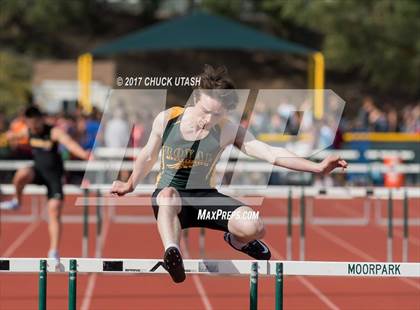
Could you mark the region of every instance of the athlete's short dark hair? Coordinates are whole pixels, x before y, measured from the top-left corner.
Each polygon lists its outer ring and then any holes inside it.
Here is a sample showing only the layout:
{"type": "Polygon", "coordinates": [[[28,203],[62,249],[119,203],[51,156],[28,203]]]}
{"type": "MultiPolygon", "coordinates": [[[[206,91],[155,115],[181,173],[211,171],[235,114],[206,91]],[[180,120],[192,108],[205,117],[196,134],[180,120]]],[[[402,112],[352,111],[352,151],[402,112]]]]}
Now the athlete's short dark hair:
{"type": "Polygon", "coordinates": [[[24,114],[26,118],[35,118],[42,117],[43,115],[39,108],[35,106],[30,106],[25,110],[24,114]]]}
{"type": "Polygon", "coordinates": [[[200,83],[197,89],[201,90],[197,92],[197,99],[199,99],[200,93],[205,93],[211,97],[216,99],[222,103],[226,109],[231,110],[235,109],[238,102],[238,96],[235,90],[235,86],[231,78],[229,77],[227,68],[224,66],[214,67],[206,64],[202,73],[197,77],[200,78],[200,83]],[[217,90],[212,92],[211,90],[217,90]]]}

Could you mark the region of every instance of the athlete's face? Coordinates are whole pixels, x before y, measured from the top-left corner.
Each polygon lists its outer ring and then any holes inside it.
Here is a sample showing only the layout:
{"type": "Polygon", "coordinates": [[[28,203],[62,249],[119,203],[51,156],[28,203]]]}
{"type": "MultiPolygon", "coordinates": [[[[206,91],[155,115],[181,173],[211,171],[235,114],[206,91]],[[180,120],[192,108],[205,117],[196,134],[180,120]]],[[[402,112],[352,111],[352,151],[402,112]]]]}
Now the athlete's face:
{"type": "Polygon", "coordinates": [[[203,93],[200,94],[200,99],[196,102],[195,107],[195,118],[196,116],[199,127],[208,130],[221,121],[226,115],[227,111],[221,102],[203,93]]]}
{"type": "Polygon", "coordinates": [[[42,117],[31,117],[25,119],[26,124],[31,132],[35,133],[39,133],[42,131],[43,125],[43,121],[42,117]]]}

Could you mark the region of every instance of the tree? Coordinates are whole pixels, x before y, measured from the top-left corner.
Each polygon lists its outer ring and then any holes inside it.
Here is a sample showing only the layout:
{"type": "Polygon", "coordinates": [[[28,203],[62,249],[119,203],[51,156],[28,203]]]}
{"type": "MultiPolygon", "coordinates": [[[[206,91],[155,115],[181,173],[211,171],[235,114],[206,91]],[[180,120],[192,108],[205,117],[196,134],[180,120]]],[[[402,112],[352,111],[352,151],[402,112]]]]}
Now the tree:
{"type": "Polygon", "coordinates": [[[0,111],[5,112],[5,114],[10,116],[15,115],[17,111],[29,101],[31,88],[30,83],[30,65],[28,60],[21,56],[7,52],[0,52],[0,111]]]}
{"type": "Polygon", "coordinates": [[[343,72],[350,72],[357,70],[372,86],[389,93],[403,93],[414,95],[420,95],[420,18],[420,2],[413,0],[387,0],[365,1],[353,0],[327,1],[320,0],[316,1],[298,0],[291,1],[273,0],[264,0],[261,6],[262,10],[275,19],[280,20],[289,19],[298,25],[306,27],[321,34],[323,38],[320,48],[325,52],[327,68],[343,72]]]}

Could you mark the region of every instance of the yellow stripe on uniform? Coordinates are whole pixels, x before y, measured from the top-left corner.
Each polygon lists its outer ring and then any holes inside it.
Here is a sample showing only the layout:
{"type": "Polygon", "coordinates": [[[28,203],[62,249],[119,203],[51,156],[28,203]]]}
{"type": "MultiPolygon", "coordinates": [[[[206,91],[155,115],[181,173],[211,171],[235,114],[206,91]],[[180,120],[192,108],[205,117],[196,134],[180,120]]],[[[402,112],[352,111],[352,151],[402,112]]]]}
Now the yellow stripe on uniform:
{"type": "MultiPolygon", "coordinates": [[[[184,112],[184,107],[179,106],[175,106],[168,109],[169,113],[169,117],[168,122],[173,119],[177,117],[184,112]]],[[[155,185],[157,186],[158,183],[161,177],[161,174],[163,170],[164,166],[164,150],[162,147],[161,163],[160,167],[160,171],[156,178],[156,182],[155,185]]]]}

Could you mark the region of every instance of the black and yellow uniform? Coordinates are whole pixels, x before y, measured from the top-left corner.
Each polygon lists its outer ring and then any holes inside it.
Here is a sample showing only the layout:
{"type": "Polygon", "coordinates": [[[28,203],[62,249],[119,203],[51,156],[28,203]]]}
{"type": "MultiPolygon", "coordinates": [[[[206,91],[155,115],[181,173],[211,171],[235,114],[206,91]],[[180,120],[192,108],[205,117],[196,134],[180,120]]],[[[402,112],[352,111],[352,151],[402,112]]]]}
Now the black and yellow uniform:
{"type": "Polygon", "coordinates": [[[209,132],[207,136],[199,140],[191,141],[184,139],[180,130],[180,125],[184,110],[182,107],[174,107],[169,110],[169,119],[163,134],[161,153],[161,165],[156,184],[157,188],[152,195],[152,201],[155,217],[157,218],[159,207],[156,202],[156,197],[163,188],[168,187],[173,187],[179,192],[182,202],[182,210],[178,216],[180,220],[182,228],[193,227],[206,227],[224,231],[228,231],[227,227],[228,219],[220,217],[212,220],[198,218],[200,214],[208,214],[217,210],[227,212],[231,212],[244,204],[237,200],[218,192],[215,187],[215,167],[220,156],[223,150],[220,145],[220,139],[221,129],[220,125],[215,125],[209,132]]]}
{"type": "Polygon", "coordinates": [[[47,193],[49,199],[53,198],[62,200],[64,196],[63,197],[62,179],[64,171],[62,158],[58,151],[58,142],[51,140],[51,131],[53,127],[48,125],[44,125],[41,133],[37,134],[30,132],[29,135],[29,143],[31,147],[34,161],[34,168],[35,175],[33,183],[47,186],[48,194],[47,193]]]}
{"type": "Polygon", "coordinates": [[[220,127],[218,124],[210,130],[207,136],[200,140],[190,141],[184,139],[180,130],[180,124],[184,109],[180,107],[174,107],[170,109],[170,117],[167,125],[164,131],[163,137],[161,159],[161,170],[158,176],[157,184],[157,188],[161,188],[169,186],[179,189],[197,189],[210,188],[214,187],[214,170],[217,160],[220,155],[222,150],[220,146],[220,127]]]}

